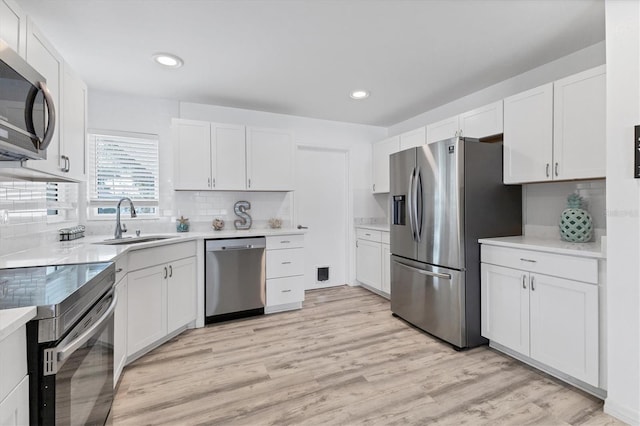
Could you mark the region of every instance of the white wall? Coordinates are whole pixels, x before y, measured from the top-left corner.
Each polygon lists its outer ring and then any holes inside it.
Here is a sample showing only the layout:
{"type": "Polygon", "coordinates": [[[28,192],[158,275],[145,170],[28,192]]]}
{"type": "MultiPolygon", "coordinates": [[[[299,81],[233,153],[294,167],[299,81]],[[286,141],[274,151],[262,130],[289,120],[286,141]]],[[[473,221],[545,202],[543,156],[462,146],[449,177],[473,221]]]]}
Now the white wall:
{"type": "Polygon", "coordinates": [[[640,424],[640,212],[640,180],[633,178],[633,158],[634,126],[640,124],[640,1],[607,0],[605,5],[606,21],[607,105],[607,228],[608,236],[607,255],[608,367],[608,396],[605,403],[605,411],[632,424],[640,424]]]}

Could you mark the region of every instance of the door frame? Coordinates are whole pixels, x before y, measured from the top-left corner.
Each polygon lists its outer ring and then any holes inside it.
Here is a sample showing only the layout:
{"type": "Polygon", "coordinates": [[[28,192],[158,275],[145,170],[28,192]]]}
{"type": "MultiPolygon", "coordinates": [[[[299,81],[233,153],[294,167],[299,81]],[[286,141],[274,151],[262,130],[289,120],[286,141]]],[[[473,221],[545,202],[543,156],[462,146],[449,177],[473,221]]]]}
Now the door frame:
{"type": "MultiPolygon", "coordinates": [[[[353,255],[350,250],[351,245],[349,241],[353,241],[355,233],[354,227],[350,226],[350,222],[349,218],[353,217],[353,206],[352,202],[353,196],[353,190],[350,177],[351,173],[350,150],[341,148],[319,146],[315,145],[296,144],[295,156],[297,165],[298,152],[301,150],[323,152],[330,152],[344,154],[344,164],[345,200],[346,209],[343,213],[343,221],[347,232],[344,244],[345,261],[344,276],[344,283],[351,286],[354,285],[352,277],[352,267],[351,263],[353,255]]],[[[300,224],[298,214],[298,205],[296,199],[296,192],[294,191],[292,199],[292,216],[293,220],[292,227],[295,228],[300,224]]],[[[298,189],[296,181],[296,190],[298,189]]]]}

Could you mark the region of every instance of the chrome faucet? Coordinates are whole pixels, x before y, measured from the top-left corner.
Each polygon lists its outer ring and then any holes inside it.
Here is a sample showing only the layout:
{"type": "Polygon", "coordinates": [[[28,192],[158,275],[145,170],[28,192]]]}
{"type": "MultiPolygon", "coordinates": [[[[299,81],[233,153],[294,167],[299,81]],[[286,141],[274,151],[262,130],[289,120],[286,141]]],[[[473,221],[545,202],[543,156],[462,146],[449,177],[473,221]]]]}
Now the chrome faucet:
{"type": "Polygon", "coordinates": [[[137,217],[137,212],[136,214],[135,208],[131,199],[127,197],[122,197],[118,202],[116,209],[116,226],[114,234],[114,239],[122,239],[122,232],[127,232],[127,229],[125,225],[121,223],[121,217],[120,213],[121,203],[125,200],[129,202],[130,206],[131,218],[137,217]]]}

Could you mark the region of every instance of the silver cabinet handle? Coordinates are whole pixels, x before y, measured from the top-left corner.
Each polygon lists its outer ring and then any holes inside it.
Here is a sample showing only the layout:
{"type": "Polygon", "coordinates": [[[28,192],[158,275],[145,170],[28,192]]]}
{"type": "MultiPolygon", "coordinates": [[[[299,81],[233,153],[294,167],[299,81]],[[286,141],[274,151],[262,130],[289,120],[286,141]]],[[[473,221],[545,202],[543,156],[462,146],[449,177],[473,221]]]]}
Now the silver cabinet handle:
{"type": "Polygon", "coordinates": [[[528,259],[524,258],[520,258],[521,261],[526,262],[533,263],[537,263],[537,261],[535,260],[528,259]]]}
{"type": "Polygon", "coordinates": [[[292,291],[293,290],[289,289],[287,290],[283,290],[280,292],[284,293],[288,293],[292,291]]]}
{"type": "Polygon", "coordinates": [[[530,281],[531,281],[530,285],[531,283],[531,290],[534,291],[535,291],[534,277],[532,274],[530,281]]]}
{"type": "Polygon", "coordinates": [[[62,172],[66,172],[67,170],[67,157],[65,155],[61,155],[60,157],[63,162],[63,167],[62,165],[61,170],[62,172]]]}
{"type": "Polygon", "coordinates": [[[558,162],[556,162],[555,165],[555,175],[557,178],[558,174],[558,162]]]}
{"type": "Polygon", "coordinates": [[[288,244],[291,242],[288,240],[284,240],[279,242],[282,244],[288,244]]]}
{"type": "Polygon", "coordinates": [[[358,240],[356,240],[356,247],[358,248],[359,247],[358,240]]]}
{"type": "Polygon", "coordinates": [[[214,187],[215,189],[216,184],[216,180],[214,177],[212,180],[212,187],[214,187]]]}
{"type": "Polygon", "coordinates": [[[293,262],[289,261],[285,261],[283,262],[280,263],[284,265],[288,264],[290,264],[293,262]]]}
{"type": "Polygon", "coordinates": [[[70,157],[67,156],[66,159],[67,161],[66,172],[69,172],[70,170],[70,157]]]}
{"type": "Polygon", "coordinates": [[[251,188],[251,180],[249,177],[248,182],[248,188],[251,188]]]}
{"type": "Polygon", "coordinates": [[[119,268],[114,272],[119,273],[123,271],[123,268],[119,268]]]}
{"type": "Polygon", "coordinates": [[[523,275],[522,278],[522,285],[523,289],[524,289],[528,288],[526,286],[526,275],[523,275]]]}
{"type": "Polygon", "coordinates": [[[164,278],[165,280],[168,276],[168,271],[166,265],[164,268],[164,278]]]}
{"type": "Polygon", "coordinates": [[[367,233],[364,234],[367,236],[371,236],[371,234],[367,233]]]}
{"type": "Polygon", "coordinates": [[[169,265],[169,277],[172,277],[172,265],[169,265]]]}
{"type": "Polygon", "coordinates": [[[297,229],[308,229],[308,227],[306,226],[299,225],[298,224],[297,229]]]}
{"type": "Polygon", "coordinates": [[[42,150],[46,150],[51,142],[53,138],[54,133],[56,124],[56,115],[54,102],[50,92],[45,82],[39,82],[39,86],[43,93],[47,109],[48,119],[47,127],[42,141],[41,141],[39,149],[42,150]]]}
{"type": "Polygon", "coordinates": [[[374,182],[373,186],[373,190],[375,193],[375,188],[376,186],[374,182]]]}
{"type": "Polygon", "coordinates": [[[395,261],[394,262],[394,263],[418,273],[428,276],[439,278],[447,279],[451,279],[451,275],[449,274],[433,272],[420,269],[395,261]]]}
{"type": "Polygon", "coordinates": [[[99,319],[88,329],[83,332],[83,333],[70,343],[57,350],[57,357],[58,361],[63,361],[68,358],[69,354],[73,353],[77,349],[93,337],[94,331],[100,327],[111,315],[115,309],[117,304],[117,294],[112,291],[112,301],[109,307],[99,319]]]}
{"type": "Polygon", "coordinates": [[[209,176],[208,181],[208,187],[211,187],[211,179],[209,176]]]}
{"type": "Polygon", "coordinates": [[[549,173],[549,169],[550,165],[549,163],[546,163],[546,177],[550,177],[549,173]]]}

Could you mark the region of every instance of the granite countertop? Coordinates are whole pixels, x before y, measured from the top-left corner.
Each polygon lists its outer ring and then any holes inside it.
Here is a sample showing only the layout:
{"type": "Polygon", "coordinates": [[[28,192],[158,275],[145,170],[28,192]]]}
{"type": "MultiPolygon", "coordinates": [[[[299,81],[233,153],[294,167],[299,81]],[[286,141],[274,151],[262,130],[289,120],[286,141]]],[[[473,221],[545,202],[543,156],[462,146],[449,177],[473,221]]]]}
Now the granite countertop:
{"type": "Polygon", "coordinates": [[[113,235],[90,236],[76,240],[58,242],[18,252],[0,256],[0,268],[11,268],[50,265],[54,265],[113,261],[126,252],[152,247],[202,239],[240,238],[245,237],[304,234],[306,230],[290,229],[254,229],[241,231],[233,229],[229,230],[201,232],[141,234],[141,237],[156,236],[167,236],[172,238],[133,244],[112,245],[98,244],[102,241],[112,239],[113,235]]]}
{"type": "Polygon", "coordinates": [[[479,243],[484,244],[507,247],[532,250],[560,254],[601,259],[607,259],[603,245],[600,241],[587,243],[573,243],[564,241],[559,239],[525,236],[512,236],[510,237],[486,238],[478,240],[479,243]]]}
{"type": "Polygon", "coordinates": [[[26,307],[24,308],[17,308],[4,310],[0,310],[0,341],[4,340],[8,336],[36,316],[36,307],[26,307]]]}
{"type": "Polygon", "coordinates": [[[355,227],[357,228],[375,230],[385,232],[390,232],[390,225],[386,224],[382,225],[383,224],[364,224],[362,225],[356,225],[355,227]]]}

